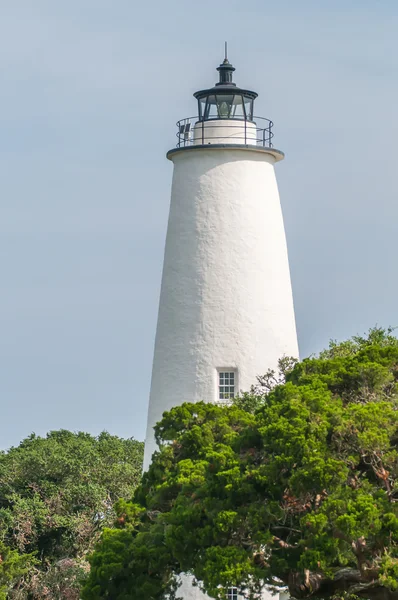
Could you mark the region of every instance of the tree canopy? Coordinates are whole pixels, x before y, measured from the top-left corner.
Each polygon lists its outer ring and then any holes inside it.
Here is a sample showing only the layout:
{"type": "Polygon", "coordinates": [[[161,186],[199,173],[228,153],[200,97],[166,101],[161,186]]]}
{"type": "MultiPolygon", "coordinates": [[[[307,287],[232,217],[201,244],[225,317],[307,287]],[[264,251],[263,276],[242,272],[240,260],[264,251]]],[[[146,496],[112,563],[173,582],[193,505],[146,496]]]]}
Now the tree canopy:
{"type": "Polygon", "coordinates": [[[211,597],[225,599],[228,587],[236,586],[251,599],[258,598],[263,585],[279,590],[287,588],[292,596],[299,599],[355,596],[372,599],[398,600],[398,410],[398,343],[388,330],[373,329],[367,338],[356,338],[342,344],[333,343],[318,357],[311,357],[286,369],[286,360],[282,381],[272,371],[260,379],[257,387],[230,406],[203,403],[185,404],[166,413],[155,429],[160,449],[130,502],[119,501],[116,527],[106,529],[91,558],[91,572],[82,596],[86,600],[113,599],[156,600],[178,597],[178,574],[191,573],[211,597]]]}
{"type": "Polygon", "coordinates": [[[141,477],[143,444],[132,439],[124,440],[104,432],[97,437],[81,432],[77,433],[61,430],[51,432],[44,438],[33,434],[9,451],[0,453],[0,600],[2,589],[5,597],[15,599],[75,600],[80,597],[80,585],[89,568],[85,555],[92,550],[104,527],[112,524],[115,518],[114,503],[121,497],[130,498],[141,477]]]}

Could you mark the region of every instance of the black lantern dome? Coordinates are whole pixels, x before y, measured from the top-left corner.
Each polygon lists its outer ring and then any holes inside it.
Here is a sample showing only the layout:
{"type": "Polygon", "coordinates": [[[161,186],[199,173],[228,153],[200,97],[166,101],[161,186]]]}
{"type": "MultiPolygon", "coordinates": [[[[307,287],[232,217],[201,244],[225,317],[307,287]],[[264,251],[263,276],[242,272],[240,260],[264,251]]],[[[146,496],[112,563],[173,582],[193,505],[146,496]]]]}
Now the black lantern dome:
{"type": "Polygon", "coordinates": [[[199,121],[203,121],[223,119],[231,119],[253,121],[253,103],[258,94],[252,91],[239,88],[233,81],[233,73],[235,69],[226,57],[223,62],[217,69],[219,73],[219,82],[212,88],[196,92],[194,96],[198,101],[199,121]]]}

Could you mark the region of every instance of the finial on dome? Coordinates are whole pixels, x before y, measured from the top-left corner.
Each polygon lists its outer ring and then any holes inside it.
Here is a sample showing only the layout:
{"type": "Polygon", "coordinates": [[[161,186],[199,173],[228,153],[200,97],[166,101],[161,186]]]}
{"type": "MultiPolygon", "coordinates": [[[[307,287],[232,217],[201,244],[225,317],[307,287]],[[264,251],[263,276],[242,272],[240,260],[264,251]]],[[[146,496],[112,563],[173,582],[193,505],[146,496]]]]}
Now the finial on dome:
{"type": "Polygon", "coordinates": [[[223,62],[217,69],[219,72],[219,82],[215,85],[231,85],[235,86],[232,80],[235,69],[230,63],[228,59],[228,45],[225,41],[225,57],[223,62]]]}

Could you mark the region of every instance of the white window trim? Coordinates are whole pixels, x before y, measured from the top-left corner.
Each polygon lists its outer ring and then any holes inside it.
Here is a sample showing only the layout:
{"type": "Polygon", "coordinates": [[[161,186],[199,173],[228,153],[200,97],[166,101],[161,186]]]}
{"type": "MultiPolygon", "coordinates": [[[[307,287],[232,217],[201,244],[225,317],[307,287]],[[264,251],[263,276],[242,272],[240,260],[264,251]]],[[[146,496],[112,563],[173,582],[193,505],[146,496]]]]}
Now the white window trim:
{"type": "Polygon", "coordinates": [[[230,587],[227,592],[227,596],[228,600],[237,600],[239,599],[238,588],[234,587],[230,587]]]}
{"type": "Polygon", "coordinates": [[[220,396],[220,373],[234,373],[234,397],[238,396],[239,386],[239,373],[237,367],[216,367],[215,395],[215,399],[216,403],[220,403],[222,404],[229,403],[232,399],[222,399],[218,396],[220,396]]]}

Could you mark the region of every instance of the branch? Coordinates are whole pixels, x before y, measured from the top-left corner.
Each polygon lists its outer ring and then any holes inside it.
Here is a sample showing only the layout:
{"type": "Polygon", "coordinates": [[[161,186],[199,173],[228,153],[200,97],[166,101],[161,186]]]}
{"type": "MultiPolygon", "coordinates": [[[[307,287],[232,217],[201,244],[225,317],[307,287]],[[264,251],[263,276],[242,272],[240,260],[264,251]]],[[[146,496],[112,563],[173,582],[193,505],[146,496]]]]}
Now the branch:
{"type": "Polygon", "coordinates": [[[288,582],[289,592],[292,597],[298,599],[316,598],[321,599],[330,598],[340,593],[354,594],[367,600],[398,600],[398,590],[391,590],[381,585],[377,579],[366,580],[366,575],[358,569],[344,568],[336,572],[332,578],[326,578],[320,573],[313,573],[306,569],[303,573],[290,573],[288,582]]]}
{"type": "Polygon", "coordinates": [[[302,532],[303,531],[296,529],[286,526],[279,525],[281,526],[272,526],[272,529],[281,529],[296,533],[300,534],[301,536],[302,532]]]}
{"type": "Polygon", "coordinates": [[[274,536],[274,541],[276,541],[280,547],[285,549],[287,548],[291,549],[296,548],[299,546],[296,544],[291,544],[287,542],[276,536],[274,536]]]}

